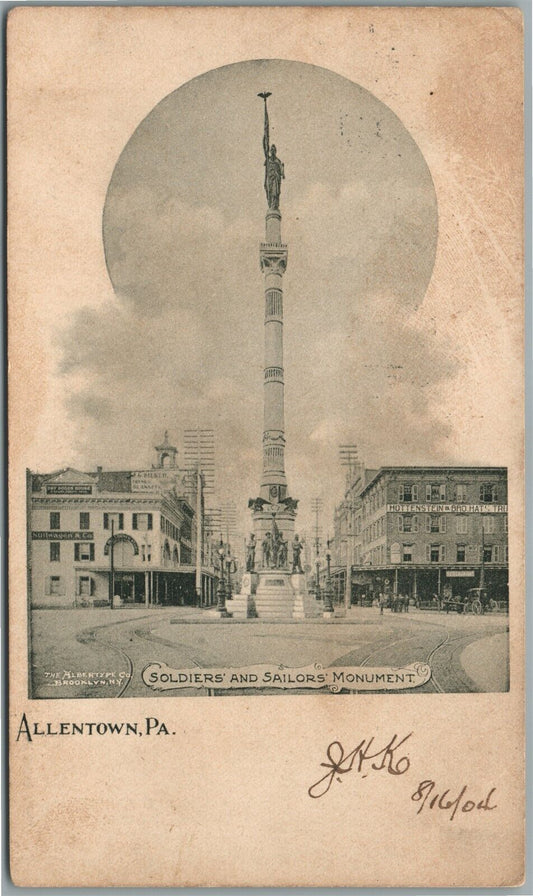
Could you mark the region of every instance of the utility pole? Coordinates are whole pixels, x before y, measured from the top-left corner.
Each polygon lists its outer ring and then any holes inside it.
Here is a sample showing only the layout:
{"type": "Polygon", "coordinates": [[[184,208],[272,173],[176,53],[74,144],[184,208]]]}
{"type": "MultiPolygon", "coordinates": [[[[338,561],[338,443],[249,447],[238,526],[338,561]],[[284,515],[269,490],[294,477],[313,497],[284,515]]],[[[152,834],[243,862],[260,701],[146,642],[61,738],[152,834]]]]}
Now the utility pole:
{"type": "Polygon", "coordinates": [[[204,493],[214,491],[215,464],[214,432],[210,429],[197,428],[184,431],[184,456],[186,467],[196,474],[196,568],[195,587],[197,606],[203,606],[202,572],[203,548],[203,539],[204,493]]]}
{"type": "Polygon", "coordinates": [[[345,505],[346,517],[346,570],[345,593],[345,606],[347,610],[351,604],[351,577],[353,561],[354,516],[354,504],[352,491],[356,478],[355,473],[360,466],[357,445],[339,445],[339,454],[341,466],[347,467],[346,480],[345,505]]]}
{"type": "Polygon", "coordinates": [[[315,544],[316,556],[315,560],[316,568],[316,599],[321,600],[320,577],[320,537],[319,516],[323,506],[323,502],[321,498],[317,497],[312,500],[312,511],[315,515],[315,544]]]}

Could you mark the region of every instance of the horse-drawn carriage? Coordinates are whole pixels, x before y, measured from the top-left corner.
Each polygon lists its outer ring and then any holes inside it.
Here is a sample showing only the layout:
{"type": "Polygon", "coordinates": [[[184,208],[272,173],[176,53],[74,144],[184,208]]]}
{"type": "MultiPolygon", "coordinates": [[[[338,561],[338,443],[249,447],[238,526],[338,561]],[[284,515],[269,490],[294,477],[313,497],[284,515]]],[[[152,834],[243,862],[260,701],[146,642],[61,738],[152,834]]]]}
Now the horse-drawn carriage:
{"type": "Polygon", "coordinates": [[[495,608],[496,602],[489,598],[486,587],[476,587],[468,590],[465,595],[457,595],[443,601],[442,607],[446,612],[455,611],[460,614],[471,613],[475,615],[480,615],[486,613],[495,608]]]}

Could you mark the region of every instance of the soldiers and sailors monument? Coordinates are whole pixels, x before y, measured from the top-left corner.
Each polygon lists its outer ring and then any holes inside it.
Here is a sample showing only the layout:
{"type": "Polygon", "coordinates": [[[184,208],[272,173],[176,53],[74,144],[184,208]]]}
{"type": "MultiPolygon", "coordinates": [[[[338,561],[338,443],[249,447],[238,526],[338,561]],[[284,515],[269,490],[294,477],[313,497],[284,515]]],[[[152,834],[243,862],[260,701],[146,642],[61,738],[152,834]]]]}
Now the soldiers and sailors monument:
{"type": "Polygon", "coordinates": [[[265,92],[258,95],[264,102],[264,185],[267,202],[265,225],[265,241],[260,244],[260,264],[264,279],[265,301],[264,332],[264,418],[262,452],[262,473],[258,496],[249,500],[253,524],[247,547],[246,572],[243,577],[241,592],[230,602],[233,616],[256,616],[260,618],[287,617],[303,618],[316,613],[315,602],[308,594],[301,561],[302,544],[295,529],[298,501],[289,495],[285,470],[284,374],[283,355],[283,275],[286,269],[288,254],[287,245],[282,242],[280,202],[281,186],[285,175],[283,163],[277,154],[276,146],[270,143],[267,99],[272,94],[265,92]]]}

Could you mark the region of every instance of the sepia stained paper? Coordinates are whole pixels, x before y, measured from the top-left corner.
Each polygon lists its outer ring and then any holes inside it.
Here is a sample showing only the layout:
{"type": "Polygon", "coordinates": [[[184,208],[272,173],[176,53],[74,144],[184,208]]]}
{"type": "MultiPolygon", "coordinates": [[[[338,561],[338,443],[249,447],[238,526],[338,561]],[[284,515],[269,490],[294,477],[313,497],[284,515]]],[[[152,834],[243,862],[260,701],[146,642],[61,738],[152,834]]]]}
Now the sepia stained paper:
{"type": "Polygon", "coordinates": [[[18,8],[8,19],[8,170],[10,826],[11,875],[21,886],[518,886],[524,869],[523,686],[524,653],[522,17],[513,8],[18,8]]]}

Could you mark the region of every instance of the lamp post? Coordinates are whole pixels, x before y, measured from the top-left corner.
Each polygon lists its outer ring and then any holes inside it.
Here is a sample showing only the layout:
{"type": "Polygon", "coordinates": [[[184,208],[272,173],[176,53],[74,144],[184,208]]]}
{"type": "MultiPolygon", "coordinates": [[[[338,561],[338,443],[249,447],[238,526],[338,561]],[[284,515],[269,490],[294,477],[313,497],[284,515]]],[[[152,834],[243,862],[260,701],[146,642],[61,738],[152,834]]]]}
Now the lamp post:
{"type": "Polygon", "coordinates": [[[326,559],[327,565],[327,576],[324,597],[324,603],[323,614],[324,618],[329,618],[333,616],[334,612],[332,602],[331,564],[330,540],[328,538],[327,543],[326,559]]]}
{"type": "Polygon", "coordinates": [[[109,587],[110,609],[114,609],[114,595],[115,581],[114,558],[114,521],[112,518],[111,523],[110,555],[110,572],[109,587]]]}
{"type": "Polygon", "coordinates": [[[319,545],[319,540],[317,537],[316,542],[316,561],[315,559],[316,567],[316,600],[320,602],[322,595],[321,596],[320,580],[320,568],[319,545]]]}
{"type": "Polygon", "coordinates": [[[228,616],[225,604],[226,593],[224,577],[224,570],[225,552],[222,538],[221,537],[219,547],[217,552],[219,556],[220,573],[220,577],[217,592],[217,613],[222,617],[228,616]]]}
{"type": "Polygon", "coordinates": [[[234,561],[231,555],[231,549],[228,543],[228,548],[226,560],[227,576],[226,600],[232,600],[231,568],[234,562],[234,561]]]}

